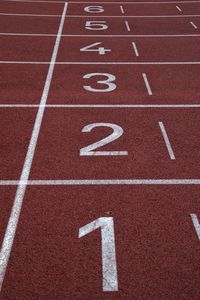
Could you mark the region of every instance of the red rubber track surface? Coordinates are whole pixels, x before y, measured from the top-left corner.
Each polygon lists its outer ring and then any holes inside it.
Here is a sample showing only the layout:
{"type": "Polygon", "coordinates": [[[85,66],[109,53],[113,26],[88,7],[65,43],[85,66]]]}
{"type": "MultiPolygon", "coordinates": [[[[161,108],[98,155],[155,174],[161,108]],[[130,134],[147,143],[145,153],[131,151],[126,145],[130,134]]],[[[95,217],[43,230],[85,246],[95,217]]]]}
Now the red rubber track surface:
{"type": "MultiPolygon", "coordinates": [[[[66,5],[64,1],[36,1],[0,1],[0,8],[0,234],[0,299],[30,300],[117,299],[127,300],[140,299],[200,299],[200,206],[199,202],[200,184],[200,54],[200,2],[148,1],[123,2],[95,1],[91,2],[73,1],[66,5]],[[114,262],[114,254],[102,248],[104,226],[80,237],[80,228],[94,221],[96,225],[101,218],[107,221],[112,219],[114,225],[106,235],[107,247],[113,243],[116,253],[116,278],[118,289],[114,291],[111,272],[114,262]],[[111,135],[113,131],[111,124],[117,127],[115,138],[104,145],[97,145],[93,151],[105,151],[103,155],[85,155],[84,148],[111,135]],[[106,30],[88,29],[88,21],[106,25],[106,30]],[[95,14],[87,11],[90,6],[103,6],[103,11],[95,14]],[[104,155],[113,152],[123,151],[124,155],[104,155]],[[103,283],[107,279],[110,290],[106,292],[103,283]],[[110,262],[104,273],[104,259],[110,262]],[[88,46],[95,51],[85,51],[88,46]],[[113,228],[114,241],[110,237],[113,228]],[[95,127],[87,132],[92,123],[95,127]],[[68,9],[62,17],[64,7],[68,9]]],[[[91,154],[92,148],[85,152],[91,154]]]]}

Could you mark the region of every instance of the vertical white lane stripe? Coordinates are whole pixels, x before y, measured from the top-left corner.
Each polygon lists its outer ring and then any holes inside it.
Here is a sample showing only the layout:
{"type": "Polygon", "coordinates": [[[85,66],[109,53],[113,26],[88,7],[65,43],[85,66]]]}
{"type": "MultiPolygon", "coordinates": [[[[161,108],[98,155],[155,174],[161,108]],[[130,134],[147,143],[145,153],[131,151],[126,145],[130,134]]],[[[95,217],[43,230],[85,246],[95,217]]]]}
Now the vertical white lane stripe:
{"type": "Polygon", "coordinates": [[[35,121],[28,149],[22,171],[19,184],[16,193],[12,209],[6,230],[0,253],[0,289],[1,289],[5,274],[10,254],[12,247],[17,226],[25,193],[27,184],[25,184],[28,180],[36,147],[43,117],[48,95],[53,73],[57,55],[62,33],[65,17],[67,10],[68,3],[66,2],[64,6],[63,12],[58,31],[57,36],[54,47],[50,65],[49,66],[48,72],[39,107],[35,121]]]}
{"type": "Polygon", "coordinates": [[[128,21],[125,21],[125,23],[127,31],[131,31],[128,21]]]}
{"type": "Polygon", "coordinates": [[[177,10],[180,12],[182,12],[181,8],[178,6],[176,6],[177,10]]]}
{"type": "Polygon", "coordinates": [[[199,28],[194,24],[195,23],[191,21],[190,23],[195,29],[199,28]]]}
{"type": "Polygon", "coordinates": [[[164,126],[163,122],[159,122],[159,126],[161,130],[166,146],[171,160],[175,160],[175,156],[170,143],[166,130],[164,126]]]}
{"type": "Polygon", "coordinates": [[[151,95],[153,94],[148,80],[146,73],[142,73],[143,79],[148,93],[148,95],[152,96],[151,95]]]}
{"type": "Polygon", "coordinates": [[[120,9],[122,14],[124,14],[124,9],[122,5],[120,5],[120,9]]]}
{"type": "Polygon", "coordinates": [[[132,45],[136,56],[139,56],[139,53],[135,42],[132,42],[132,45]]]}
{"type": "Polygon", "coordinates": [[[199,221],[196,214],[190,214],[193,224],[199,240],[200,240],[200,226],[199,221]]]}

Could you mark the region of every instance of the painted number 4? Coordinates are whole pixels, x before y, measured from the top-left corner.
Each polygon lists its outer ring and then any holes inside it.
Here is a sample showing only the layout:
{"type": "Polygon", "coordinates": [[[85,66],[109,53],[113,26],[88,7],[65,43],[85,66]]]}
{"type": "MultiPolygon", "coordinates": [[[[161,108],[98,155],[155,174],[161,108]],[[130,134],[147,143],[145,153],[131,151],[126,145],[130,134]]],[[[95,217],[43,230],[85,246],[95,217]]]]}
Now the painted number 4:
{"type": "Polygon", "coordinates": [[[111,49],[106,49],[103,47],[98,47],[96,48],[94,47],[102,44],[102,42],[97,42],[92,44],[91,44],[87,46],[81,48],[80,51],[81,52],[98,52],[99,55],[105,55],[107,51],[108,52],[111,52],[111,49]]]}
{"type": "Polygon", "coordinates": [[[115,244],[114,227],[113,218],[111,217],[101,217],[90,223],[84,226],[79,229],[79,238],[80,238],[86,235],[99,228],[101,228],[101,235],[102,257],[102,275],[103,279],[102,286],[104,292],[111,292],[118,291],[118,285],[117,270],[116,257],[115,244]]]}

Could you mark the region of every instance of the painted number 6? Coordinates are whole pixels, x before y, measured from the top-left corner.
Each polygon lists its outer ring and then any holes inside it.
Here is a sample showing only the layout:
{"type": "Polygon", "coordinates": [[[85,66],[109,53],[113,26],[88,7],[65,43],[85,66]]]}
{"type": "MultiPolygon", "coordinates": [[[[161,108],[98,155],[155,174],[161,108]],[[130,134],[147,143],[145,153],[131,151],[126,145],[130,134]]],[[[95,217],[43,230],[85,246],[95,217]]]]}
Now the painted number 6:
{"type": "Polygon", "coordinates": [[[107,78],[108,79],[102,80],[98,80],[97,83],[102,84],[107,86],[107,88],[97,89],[87,85],[83,86],[84,89],[91,92],[110,92],[116,89],[116,84],[112,82],[116,80],[116,77],[114,75],[107,73],[90,73],[83,76],[84,79],[90,79],[91,77],[98,76],[103,76],[107,78]]]}
{"type": "Polygon", "coordinates": [[[104,8],[101,6],[88,6],[84,8],[84,11],[90,13],[99,13],[104,12],[104,8]]]}

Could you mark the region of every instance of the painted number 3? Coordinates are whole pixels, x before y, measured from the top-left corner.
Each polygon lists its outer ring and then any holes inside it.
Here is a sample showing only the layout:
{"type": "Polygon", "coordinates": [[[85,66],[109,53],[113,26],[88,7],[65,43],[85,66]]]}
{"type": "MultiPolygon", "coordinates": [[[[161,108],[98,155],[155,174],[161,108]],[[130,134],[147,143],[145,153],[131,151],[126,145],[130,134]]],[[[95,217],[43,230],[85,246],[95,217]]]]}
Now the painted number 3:
{"type": "Polygon", "coordinates": [[[99,80],[96,82],[99,84],[107,86],[104,88],[94,88],[88,85],[84,85],[83,88],[88,91],[93,92],[110,92],[116,89],[116,84],[112,82],[116,80],[116,77],[114,75],[107,73],[90,73],[83,76],[84,79],[89,79],[96,76],[102,76],[106,78],[107,79],[99,80]]]}

